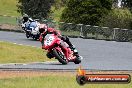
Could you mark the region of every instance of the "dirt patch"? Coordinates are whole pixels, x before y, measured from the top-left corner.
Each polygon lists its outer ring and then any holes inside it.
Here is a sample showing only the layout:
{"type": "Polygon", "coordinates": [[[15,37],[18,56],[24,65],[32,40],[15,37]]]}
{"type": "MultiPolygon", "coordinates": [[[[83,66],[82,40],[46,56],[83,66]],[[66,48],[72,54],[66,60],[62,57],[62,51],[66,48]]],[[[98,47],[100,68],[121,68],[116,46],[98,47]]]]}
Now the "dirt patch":
{"type": "Polygon", "coordinates": [[[4,30],[8,30],[6,29],[11,30],[22,30],[20,26],[18,25],[5,24],[0,24],[0,29],[4,30]]]}

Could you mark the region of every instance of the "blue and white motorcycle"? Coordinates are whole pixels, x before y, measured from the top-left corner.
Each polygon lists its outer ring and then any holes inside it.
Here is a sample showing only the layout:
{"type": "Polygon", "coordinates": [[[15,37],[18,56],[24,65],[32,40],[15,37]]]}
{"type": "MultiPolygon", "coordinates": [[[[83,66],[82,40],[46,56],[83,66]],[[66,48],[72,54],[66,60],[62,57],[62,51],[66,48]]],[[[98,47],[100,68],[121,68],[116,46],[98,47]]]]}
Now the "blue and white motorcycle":
{"type": "Polygon", "coordinates": [[[22,28],[25,32],[27,38],[31,38],[30,37],[34,39],[35,40],[39,39],[40,34],[39,29],[39,27],[40,23],[36,21],[31,21],[33,22],[27,22],[23,24],[22,23],[22,28]]]}

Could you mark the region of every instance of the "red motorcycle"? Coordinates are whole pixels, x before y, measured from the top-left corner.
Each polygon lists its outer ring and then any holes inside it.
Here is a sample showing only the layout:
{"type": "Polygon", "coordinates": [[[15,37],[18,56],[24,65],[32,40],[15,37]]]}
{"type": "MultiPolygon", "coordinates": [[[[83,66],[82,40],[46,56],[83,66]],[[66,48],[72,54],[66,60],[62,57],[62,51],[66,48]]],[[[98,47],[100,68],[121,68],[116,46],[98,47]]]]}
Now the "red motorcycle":
{"type": "Polygon", "coordinates": [[[47,34],[41,42],[42,44],[42,49],[48,50],[47,57],[50,58],[50,59],[55,57],[55,59],[57,59],[60,63],[65,64],[67,64],[69,62],[74,62],[76,64],[82,63],[81,62],[82,57],[78,54],[77,50],[72,51],[68,46],[68,44],[60,39],[57,35],[53,34],[47,34]],[[61,43],[65,44],[66,47],[63,47],[62,48],[61,43]],[[65,51],[68,50],[68,52],[65,51]]]}

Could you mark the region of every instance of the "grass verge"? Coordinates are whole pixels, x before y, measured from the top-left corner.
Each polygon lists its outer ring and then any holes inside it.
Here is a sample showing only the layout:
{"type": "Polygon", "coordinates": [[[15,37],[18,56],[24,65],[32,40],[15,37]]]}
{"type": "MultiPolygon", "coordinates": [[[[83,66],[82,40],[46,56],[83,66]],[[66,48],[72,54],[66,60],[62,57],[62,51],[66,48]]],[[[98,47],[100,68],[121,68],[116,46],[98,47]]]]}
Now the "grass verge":
{"type": "Polygon", "coordinates": [[[0,16],[0,24],[9,24],[16,25],[17,23],[17,19],[14,17],[8,17],[0,16]]]}
{"type": "Polygon", "coordinates": [[[71,36],[71,35],[74,36],[80,36],[80,32],[78,31],[63,31],[61,30],[62,35],[71,36]]]}
{"type": "MultiPolygon", "coordinates": [[[[83,86],[78,85],[76,81],[76,74],[74,73],[58,72],[59,73],[54,72],[56,73],[50,72],[46,72],[38,73],[37,71],[37,74],[42,74],[39,76],[30,76],[20,77],[8,78],[4,78],[0,79],[0,88],[131,88],[132,84],[132,83],[126,84],[86,84],[83,86]]],[[[29,76],[31,74],[30,72],[29,76]]]]}
{"type": "Polygon", "coordinates": [[[18,2],[18,0],[0,0],[0,15],[4,15],[13,16],[20,16],[20,13],[17,12],[17,6],[16,6],[18,2]]]}
{"type": "Polygon", "coordinates": [[[39,62],[50,60],[46,57],[45,53],[46,55],[46,51],[44,51],[40,48],[30,47],[32,46],[26,46],[18,45],[6,42],[0,42],[0,63],[18,63],[33,62],[37,62],[41,61],[39,62]]]}

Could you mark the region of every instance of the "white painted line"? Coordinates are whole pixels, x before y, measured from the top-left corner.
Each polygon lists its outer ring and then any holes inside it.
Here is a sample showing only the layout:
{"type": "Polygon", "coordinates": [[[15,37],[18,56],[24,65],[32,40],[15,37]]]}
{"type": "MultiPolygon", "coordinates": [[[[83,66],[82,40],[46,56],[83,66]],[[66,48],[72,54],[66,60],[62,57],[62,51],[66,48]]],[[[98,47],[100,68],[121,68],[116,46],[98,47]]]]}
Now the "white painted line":
{"type": "Polygon", "coordinates": [[[12,63],[0,64],[0,67],[4,66],[8,66],[15,65],[13,66],[18,65],[25,65],[38,64],[45,64],[56,63],[60,63],[57,61],[47,61],[45,62],[36,62],[24,63],[12,63]]]}
{"type": "Polygon", "coordinates": [[[54,63],[58,63],[58,61],[46,61],[44,62],[36,62],[26,63],[27,65],[30,64],[45,64],[54,63]]]}
{"type": "Polygon", "coordinates": [[[15,44],[16,46],[16,43],[12,43],[15,44]]]}
{"type": "Polygon", "coordinates": [[[21,46],[24,44],[17,44],[21,46]]]}
{"type": "Polygon", "coordinates": [[[46,61],[43,63],[55,63],[59,61],[57,61],[46,61]]]}
{"type": "Polygon", "coordinates": [[[23,63],[8,63],[6,64],[0,64],[0,66],[4,66],[15,65],[23,65],[23,63]]]}
{"type": "Polygon", "coordinates": [[[111,42],[115,42],[117,41],[113,41],[111,42]]]}
{"type": "Polygon", "coordinates": [[[26,45],[19,43],[21,44],[17,43],[13,43],[13,44],[23,46],[28,46],[38,48],[40,49],[40,47],[30,45],[26,45]]]}
{"type": "MultiPolygon", "coordinates": [[[[41,49],[41,45],[40,47],[30,45],[26,45],[19,43],[21,44],[14,42],[15,43],[12,42],[8,42],[16,45],[24,46],[28,46],[33,47],[40,49],[41,49]]],[[[0,42],[4,42],[4,41],[0,41],[0,42]]],[[[6,42],[7,41],[5,41],[5,42],[6,42]]]]}
{"type": "Polygon", "coordinates": [[[7,17],[16,18],[16,16],[12,16],[6,15],[0,15],[0,16],[7,17]]]}
{"type": "Polygon", "coordinates": [[[26,65],[28,64],[24,64],[22,65],[26,65]]]}

